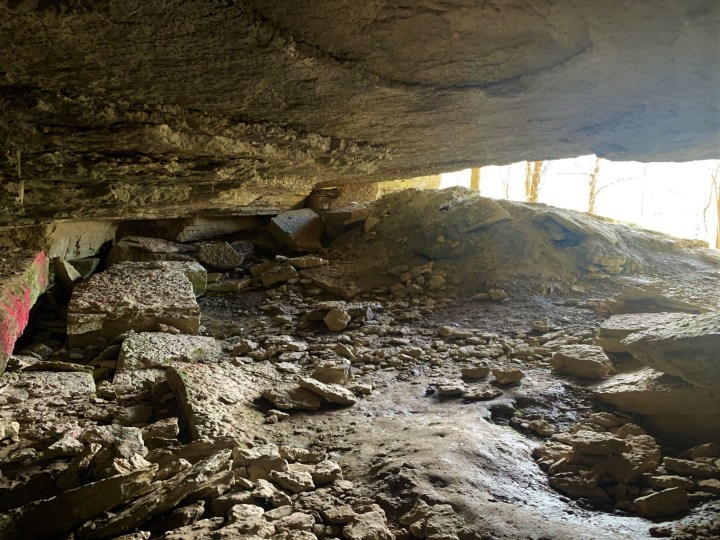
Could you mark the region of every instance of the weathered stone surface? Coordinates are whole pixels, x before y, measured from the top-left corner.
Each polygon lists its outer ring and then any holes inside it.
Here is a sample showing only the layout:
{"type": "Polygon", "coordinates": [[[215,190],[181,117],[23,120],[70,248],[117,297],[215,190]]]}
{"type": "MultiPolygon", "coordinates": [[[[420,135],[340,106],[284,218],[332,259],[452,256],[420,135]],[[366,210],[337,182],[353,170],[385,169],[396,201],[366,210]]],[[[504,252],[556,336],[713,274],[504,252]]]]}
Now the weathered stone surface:
{"type": "Polygon", "coordinates": [[[517,369],[505,368],[493,368],[492,371],[496,381],[500,384],[505,385],[515,384],[519,382],[524,378],[524,374],[521,370],[517,369]]]}
{"type": "Polygon", "coordinates": [[[181,417],[188,433],[195,440],[200,439],[209,441],[227,439],[252,440],[253,430],[263,422],[263,415],[251,406],[253,400],[259,397],[257,382],[242,370],[229,363],[211,364],[196,364],[175,363],[167,368],[168,381],[173,390],[181,410],[181,417]]]}
{"type": "Polygon", "coordinates": [[[143,523],[153,517],[176,506],[179,502],[202,487],[205,482],[216,473],[229,469],[231,464],[230,457],[230,451],[223,451],[196,464],[188,470],[178,474],[170,479],[153,485],[153,490],[143,497],[136,500],[112,516],[105,518],[100,518],[83,526],[80,533],[81,538],[91,539],[112,537],[129,530],[143,523]]]}
{"type": "Polygon", "coordinates": [[[311,209],[302,209],[300,210],[294,210],[282,213],[276,216],[272,219],[268,228],[272,235],[280,242],[293,251],[314,251],[319,250],[322,246],[320,241],[320,237],[323,233],[325,225],[322,219],[316,212],[311,209]]]}
{"type": "Polygon", "coordinates": [[[231,245],[226,242],[209,242],[196,245],[197,251],[195,255],[198,261],[205,266],[219,270],[227,270],[232,269],[243,263],[243,258],[231,245]]]}
{"type": "Polygon", "coordinates": [[[323,321],[330,331],[335,332],[340,332],[346,328],[351,319],[351,317],[349,313],[343,309],[337,308],[333,308],[323,317],[323,321]]]}
{"type": "Polygon", "coordinates": [[[108,265],[126,262],[180,261],[194,261],[192,254],[195,250],[192,246],[180,244],[159,238],[140,236],[125,236],[116,242],[108,255],[108,265]]]}
{"type": "Polygon", "coordinates": [[[68,307],[67,328],[69,339],[73,346],[83,346],[98,343],[98,339],[110,340],[128,330],[143,331],[156,331],[160,324],[172,326],[187,334],[198,334],[200,314],[193,287],[182,266],[165,263],[120,263],[76,286],[68,307]]]}
{"type": "Polygon", "coordinates": [[[266,389],[262,391],[262,396],[272,402],[275,407],[285,410],[315,410],[321,407],[321,403],[320,396],[304,388],[292,385],[285,385],[266,389]]]}
{"type": "Polygon", "coordinates": [[[599,326],[599,333],[596,343],[606,351],[611,353],[628,352],[627,346],[621,342],[631,334],[642,331],[654,326],[665,324],[685,317],[683,313],[662,312],[660,313],[633,313],[612,315],[599,326]]]}
{"type": "Polygon", "coordinates": [[[554,370],[559,373],[573,376],[585,379],[601,379],[608,375],[613,366],[610,360],[606,355],[601,347],[590,345],[566,345],[559,348],[553,355],[550,362],[554,370]]]}
{"type": "Polygon", "coordinates": [[[390,531],[387,527],[385,516],[383,511],[378,507],[364,513],[357,514],[353,522],[343,527],[343,535],[346,540],[395,540],[395,536],[390,531]]]}
{"type": "Polygon", "coordinates": [[[329,384],[323,383],[315,379],[308,377],[303,377],[298,380],[299,386],[312,392],[332,403],[336,403],[342,405],[352,405],[356,403],[357,399],[352,392],[341,386],[336,384],[329,384]]]}
{"type": "Polygon", "coordinates": [[[59,533],[76,527],[104,512],[111,510],[151,491],[151,482],[158,466],[115,476],[69,490],[53,498],[31,503],[0,517],[0,534],[5,538],[34,538],[39,539],[56,538],[59,533]]]}
{"type": "Polygon", "coordinates": [[[117,371],[125,371],[154,368],[163,368],[174,362],[203,363],[216,363],[220,361],[223,355],[220,343],[211,337],[183,335],[175,335],[164,333],[142,332],[131,335],[124,340],[121,346],[117,367],[117,371]]]}
{"type": "Polygon", "coordinates": [[[659,371],[678,376],[696,386],[720,390],[720,317],[720,311],[697,315],[688,315],[682,318],[665,321],[646,330],[629,335],[623,342],[632,355],[645,364],[659,371]]]}
{"type": "Polygon", "coordinates": [[[294,278],[298,278],[298,274],[294,267],[290,265],[282,265],[280,266],[276,266],[265,271],[261,275],[261,279],[264,286],[269,287],[279,283],[282,283],[294,278]]]}
{"type": "Polygon", "coordinates": [[[82,277],[78,271],[67,261],[61,258],[57,257],[53,258],[53,262],[55,270],[55,278],[57,283],[59,283],[65,294],[69,296],[72,292],[74,285],[82,279],[82,277]]]}
{"type": "Polygon", "coordinates": [[[689,508],[687,493],[681,488],[675,487],[635,499],[634,504],[636,510],[642,517],[654,518],[672,515],[685,510],[689,508]]]}
{"type": "Polygon", "coordinates": [[[62,214],[119,216],[197,213],[201,210],[234,210],[249,204],[259,213],[300,204],[318,182],[328,186],[362,181],[415,176],[486,163],[505,163],[525,159],[531,151],[537,158],[581,155],[594,151],[608,158],[689,160],[716,156],[717,118],[712,113],[718,88],[716,6],[711,2],[698,9],[676,0],[635,3],[631,9],[618,0],[603,4],[550,2],[540,8],[524,2],[508,10],[485,4],[451,5],[429,14],[426,7],[356,2],[337,10],[337,4],[326,0],[310,3],[227,4],[213,11],[197,0],[178,11],[160,1],[108,4],[65,13],[12,3],[2,7],[2,50],[14,49],[4,68],[13,77],[4,84],[4,114],[0,135],[8,147],[0,171],[9,181],[0,201],[3,222],[62,214]],[[164,36],[160,47],[147,51],[147,35],[164,36]],[[27,193],[17,176],[18,165],[34,185],[27,193]],[[490,30],[481,33],[461,22],[479,20],[490,30]],[[144,59],[141,77],[136,70],[138,57],[144,59]],[[67,40],[62,26],[79,39],[67,40]],[[177,22],[169,28],[165,23],[168,15],[177,22]],[[480,131],[485,144],[476,144],[480,131]]]}
{"type": "Polygon", "coordinates": [[[5,400],[12,397],[15,388],[24,392],[26,397],[37,398],[41,397],[46,399],[52,396],[66,398],[88,397],[95,394],[96,389],[92,374],[87,372],[64,372],[39,371],[35,372],[13,372],[4,374],[2,381],[5,386],[3,393],[0,397],[0,405],[5,400]]]}
{"type": "Polygon", "coordinates": [[[48,259],[44,252],[37,253],[5,251],[0,259],[0,376],[4,372],[8,360],[12,353],[16,341],[27,326],[31,308],[41,293],[43,293],[48,284],[48,259]]]}
{"type": "Polygon", "coordinates": [[[619,375],[595,389],[598,400],[617,406],[619,410],[643,415],[646,427],[653,432],[681,440],[688,444],[694,444],[711,441],[720,442],[720,434],[716,428],[720,423],[720,396],[713,390],[695,387],[678,379],[672,378],[650,369],[644,369],[637,372],[619,375]]]}
{"type": "Polygon", "coordinates": [[[581,430],[574,433],[568,433],[555,435],[554,439],[564,444],[571,446],[575,452],[585,455],[600,456],[605,456],[618,455],[631,449],[628,443],[623,440],[606,433],[602,433],[586,430],[581,430]]]}

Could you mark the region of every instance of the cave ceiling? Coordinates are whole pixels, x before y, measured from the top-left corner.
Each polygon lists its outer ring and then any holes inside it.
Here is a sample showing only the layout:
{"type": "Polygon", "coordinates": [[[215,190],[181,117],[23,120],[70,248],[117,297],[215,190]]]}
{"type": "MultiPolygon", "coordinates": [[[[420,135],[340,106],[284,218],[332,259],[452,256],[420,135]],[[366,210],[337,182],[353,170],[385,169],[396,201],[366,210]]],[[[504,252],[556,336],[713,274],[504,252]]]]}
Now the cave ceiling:
{"type": "Polygon", "coordinates": [[[679,161],[720,157],[720,4],[715,0],[665,0],[574,2],[555,0],[407,0],[183,1],[161,0],[88,1],[1,1],[0,6],[0,205],[2,225],[55,218],[169,216],[208,212],[272,212],[300,204],[314,186],[406,178],[475,166],[594,153],[614,160],[679,161]]]}

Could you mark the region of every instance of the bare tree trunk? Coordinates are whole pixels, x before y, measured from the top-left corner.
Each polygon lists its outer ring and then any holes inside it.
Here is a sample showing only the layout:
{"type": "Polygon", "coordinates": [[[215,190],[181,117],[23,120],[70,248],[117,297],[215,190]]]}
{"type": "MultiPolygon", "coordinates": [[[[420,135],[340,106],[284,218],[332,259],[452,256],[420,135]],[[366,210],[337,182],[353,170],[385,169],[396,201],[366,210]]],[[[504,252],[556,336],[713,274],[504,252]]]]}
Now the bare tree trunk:
{"type": "Polygon", "coordinates": [[[600,158],[596,158],[595,165],[593,170],[589,178],[588,213],[592,214],[596,214],[596,202],[598,191],[598,178],[600,170],[600,158]]]}
{"type": "Polygon", "coordinates": [[[715,232],[715,248],[720,250],[720,161],[716,166],[714,171],[711,172],[710,197],[708,203],[703,212],[703,218],[707,232],[707,213],[711,206],[714,198],[715,204],[716,223],[715,232]]]}
{"type": "Polygon", "coordinates": [[[481,169],[479,168],[471,168],[470,189],[477,192],[480,192],[481,169]]]}
{"type": "Polygon", "coordinates": [[[532,167],[529,161],[526,165],[525,194],[527,202],[537,202],[538,198],[542,179],[543,167],[543,161],[534,161],[532,167]]]}

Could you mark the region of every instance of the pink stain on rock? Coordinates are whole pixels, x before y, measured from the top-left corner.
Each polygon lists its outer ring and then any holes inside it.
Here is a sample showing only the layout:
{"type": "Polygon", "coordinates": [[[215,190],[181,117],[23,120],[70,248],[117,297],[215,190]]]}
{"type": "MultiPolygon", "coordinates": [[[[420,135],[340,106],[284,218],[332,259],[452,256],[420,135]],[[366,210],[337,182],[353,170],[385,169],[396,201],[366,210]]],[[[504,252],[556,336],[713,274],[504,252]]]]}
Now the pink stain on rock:
{"type": "Polygon", "coordinates": [[[16,341],[25,329],[28,323],[31,309],[40,294],[45,291],[48,283],[48,262],[47,255],[43,252],[39,252],[34,258],[24,273],[3,284],[4,290],[0,290],[0,375],[4,369],[5,362],[12,353],[16,341]]]}
{"type": "Polygon", "coordinates": [[[0,322],[0,352],[7,356],[11,355],[16,341],[28,324],[30,310],[32,306],[31,291],[29,287],[24,286],[22,296],[10,293],[8,301],[0,303],[0,310],[2,310],[2,316],[0,322]]]}

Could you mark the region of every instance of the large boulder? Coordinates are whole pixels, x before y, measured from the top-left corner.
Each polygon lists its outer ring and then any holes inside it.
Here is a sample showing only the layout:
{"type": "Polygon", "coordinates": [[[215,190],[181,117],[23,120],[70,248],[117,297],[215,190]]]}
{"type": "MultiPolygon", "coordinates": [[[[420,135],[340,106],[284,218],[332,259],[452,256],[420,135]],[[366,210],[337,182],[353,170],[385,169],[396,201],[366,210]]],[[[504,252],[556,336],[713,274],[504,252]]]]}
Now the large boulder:
{"type": "Polygon", "coordinates": [[[650,369],[643,369],[636,372],[616,376],[596,389],[595,395],[601,401],[617,407],[620,411],[642,415],[644,421],[643,425],[652,433],[688,445],[713,441],[720,442],[720,394],[714,390],[699,388],[678,379],[650,369]]]}
{"type": "Polygon", "coordinates": [[[80,347],[103,344],[128,331],[156,331],[163,325],[173,327],[187,334],[198,334],[200,322],[200,312],[191,283],[182,265],[167,262],[151,263],[118,263],[102,273],[96,274],[75,288],[68,307],[67,332],[71,346],[80,347]]]}
{"type": "Polygon", "coordinates": [[[642,331],[630,335],[622,342],[633,356],[645,364],[659,371],[680,377],[695,386],[720,390],[720,312],[712,312],[696,315],[689,315],[679,318],[671,319],[642,331]]]}
{"type": "Polygon", "coordinates": [[[686,313],[664,312],[659,313],[632,313],[612,315],[600,325],[598,337],[595,343],[606,351],[612,353],[628,352],[627,346],[622,341],[631,334],[643,331],[658,325],[664,325],[668,323],[685,317],[686,313]]]}
{"type": "Polygon", "coordinates": [[[271,234],[280,242],[293,251],[315,251],[322,248],[320,238],[324,231],[325,225],[321,217],[313,209],[301,209],[284,212],[272,218],[268,228],[271,234]]]}

